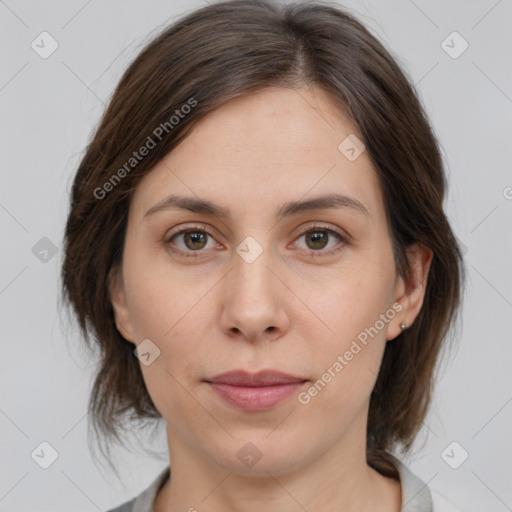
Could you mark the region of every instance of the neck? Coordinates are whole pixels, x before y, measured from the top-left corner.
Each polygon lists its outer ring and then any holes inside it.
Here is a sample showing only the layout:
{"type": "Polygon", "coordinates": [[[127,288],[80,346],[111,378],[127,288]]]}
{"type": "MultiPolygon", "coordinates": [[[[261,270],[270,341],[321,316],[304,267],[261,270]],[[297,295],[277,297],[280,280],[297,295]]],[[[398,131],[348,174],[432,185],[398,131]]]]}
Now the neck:
{"type": "Polygon", "coordinates": [[[365,438],[348,446],[339,442],[309,464],[279,474],[268,471],[256,476],[237,474],[218,465],[191,448],[177,435],[168,428],[168,437],[171,466],[171,477],[159,494],[155,503],[154,512],[200,511],[259,512],[264,508],[267,512],[295,512],[302,509],[312,512],[323,512],[328,509],[343,512],[362,512],[366,511],[397,512],[401,509],[401,491],[400,482],[383,476],[366,464],[365,438]]]}

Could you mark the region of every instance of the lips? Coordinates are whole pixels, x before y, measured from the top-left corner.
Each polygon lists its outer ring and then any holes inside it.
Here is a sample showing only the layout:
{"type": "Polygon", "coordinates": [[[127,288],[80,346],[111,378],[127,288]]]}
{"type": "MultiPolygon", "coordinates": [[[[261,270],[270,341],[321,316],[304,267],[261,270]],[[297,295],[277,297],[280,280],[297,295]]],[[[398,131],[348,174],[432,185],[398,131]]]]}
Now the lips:
{"type": "Polygon", "coordinates": [[[205,380],[212,390],[226,402],[238,409],[246,411],[259,411],[271,408],[275,406],[300,390],[308,379],[291,375],[275,370],[263,370],[256,373],[252,373],[242,370],[235,370],[218,375],[210,379],[205,380]]]}
{"type": "Polygon", "coordinates": [[[243,370],[236,370],[221,374],[207,381],[207,382],[227,384],[235,386],[268,386],[293,383],[302,382],[306,381],[307,379],[290,375],[279,371],[271,370],[263,370],[253,374],[243,370]]]}

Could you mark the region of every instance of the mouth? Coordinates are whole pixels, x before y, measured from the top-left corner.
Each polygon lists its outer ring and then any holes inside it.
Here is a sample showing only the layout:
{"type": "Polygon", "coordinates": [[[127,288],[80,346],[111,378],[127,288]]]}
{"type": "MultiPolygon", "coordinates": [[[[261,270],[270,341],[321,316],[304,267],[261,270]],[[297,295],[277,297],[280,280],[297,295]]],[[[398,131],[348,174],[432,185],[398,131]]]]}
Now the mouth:
{"type": "Polygon", "coordinates": [[[232,406],[240,410],[249,411],[260,411],[272,408],[300,390],[308,380],[302,377],[298,377],[274,370],[265,370],[255,373],[251,373],[244,370],[236,370],[225,373],[204,381],[219,397],[232,406]]]}

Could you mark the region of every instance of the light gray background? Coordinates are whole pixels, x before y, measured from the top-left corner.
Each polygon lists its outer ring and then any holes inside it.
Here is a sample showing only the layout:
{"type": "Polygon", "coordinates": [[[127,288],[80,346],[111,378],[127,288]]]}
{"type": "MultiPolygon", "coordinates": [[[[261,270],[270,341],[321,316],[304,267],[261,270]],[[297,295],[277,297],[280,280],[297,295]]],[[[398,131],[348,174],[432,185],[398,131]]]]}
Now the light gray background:
{"type": "MultiPolygon", "coordinates": [[[[77,332],[62,328],[57,304],[62,237],[72,177],[89,136],[124,69],[156,28],[205,3],[200,1],[41,1],[0,0],[1,64],[0,68],[1,148],[0,224],[2,239],[0,274],[0,305],[2,340],[0,383],[0,511],[103,511],[142,491],[166,464],[164,430],[152,447],[164,455],[160,462],[143,455],[122,454],[123,485],[93,462],[86,439],[86,409],[93,363],[84,357],[77,332]],[[48,31],[60,46],[48,59],[42,59],[30,46],[42,31],[48,31]],[[45,440],[58,452],[58,459],[47,469],[40,468],[30,455],[45,440]],[[43,263],[31,249],[45,236],[57,246],[57,254],[43,263]]],[[[450,183],[446,209],[456,234],[466,247],[465,264],[469,272],[459,349],[442,366],[432,411],[408,462],[415,473],[466,511],[512,511],[512,418],[511,335],[512,301],[511,248],[512,188],[511,156],[512,94],[512,1],[373,0],[344,2],[390,49],[414,81],[442,144],[450,183]],[[455,440],[470,456],[458,469],[452,469],[440,454],[455,440]],[[469,43],[469,48],[455,60],[440,45],[455,30],[469,43]]],[[[461,41],[447,41],[456,50],[461,41]]],[[[458,447],[451,457],[461,457],[458,447]]]]}

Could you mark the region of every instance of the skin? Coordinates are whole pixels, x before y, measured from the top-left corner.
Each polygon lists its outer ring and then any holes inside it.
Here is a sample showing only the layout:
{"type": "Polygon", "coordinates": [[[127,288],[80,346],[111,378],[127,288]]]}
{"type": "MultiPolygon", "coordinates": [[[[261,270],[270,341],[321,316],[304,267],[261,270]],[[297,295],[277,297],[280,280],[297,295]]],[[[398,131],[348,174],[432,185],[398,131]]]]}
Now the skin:
{"type": "Polygon", "coordinates": [[[148,338],[160,349],[160,356],[141,368],[148,391],[166,423],[172,478],[157,496],[155,511],[280,511],[371,511],[398,512],[402,506],[400,482],[384,477],[366,464],[365,451],[369,399],[378,373],[385,345],[399,335],[401,321],[411,326],[421,307],[433,252],[422,245],[412,245],[408,254],[415,278],[407,284],[396,272],[381,192],[367,152],[350,162],[337,148],[342,140],[358,131],[319,87],[305,86],[299,89],[270,88],[230,102],[199,123],[188,137],[141,180],[131,200],[122,264],[112,275],[110,287],[117,328],[127,341],[137,345],[148,338]],[[275,369],[316,382],[349,347],[352,341],[397,302],[402,308],[306,406],[294,395],[267,411],[247,412],[233,408],[216,395],[202,380],[233,369],[275,369]],[[369,215],[350,208],[331,208],[299,213],[276,222],[276,209],[286,201],[302,201],[333,192],[348,195],[363,203],[369,215]],[[231,220],[169,207],[145,217],[145,212],[171,193],[213,201],[230,210],[231,220]],[[248,235],[255,239],[263,252],[249,264],[235,250],[248,235]],[[253,443],[262,455],[257,463],[247,468],[236,455],[247,442],[253,443]],[[196,222],[211,235],[190,240],[181,235],[165,243],[178,227],[197,231],[196,222]],[[321,230],[331,229],[346,238],[346,242],[321,230]],[[316,243],[311,231],[325,235],[316,243]],[[322,253],[337,248],[338,252],[324,257],[322,253]],[[170,247],[192,256],[177,255],[170,247]]]}

